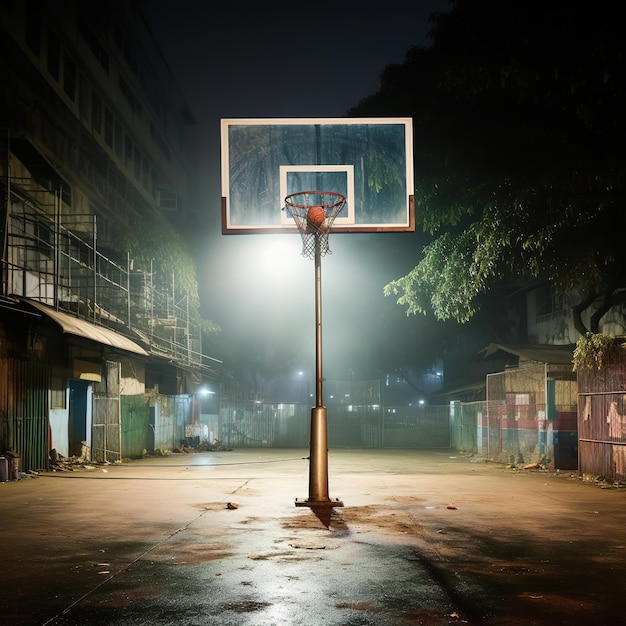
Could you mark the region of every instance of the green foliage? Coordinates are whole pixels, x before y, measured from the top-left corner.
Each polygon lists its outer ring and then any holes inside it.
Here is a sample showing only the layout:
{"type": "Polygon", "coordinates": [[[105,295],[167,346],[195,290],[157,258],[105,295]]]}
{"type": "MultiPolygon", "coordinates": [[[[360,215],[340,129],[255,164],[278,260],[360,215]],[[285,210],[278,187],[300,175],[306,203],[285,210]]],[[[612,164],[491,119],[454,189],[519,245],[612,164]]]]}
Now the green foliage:
{"type": "Polygon", "coordinates": [[[617,6],[607,4],[602,11],[582,11],[576,3],[558,1],[547,4],[538,0],[482,1],[456,0],[450,13],[438,15],[434,23],[432,48],[409,51],[405,63],[388,67],[383,74],[380,90],[350,111],[351,115],[406,115],[414,119],[416,188],[415,193],[416,222],[434,240],[416,253],[419,262],[409,274],[387,284],[385,294],[394,295],[409,314],[431,311],[440,319],[469,320],[478,308],[479,297],[506,280],[541,278],[564,290],[577,286],[581,293],[593,295],[585,306],[596,306],[599,295],[609,306],[626,287],[626,249],[622,240],[626,225],[626,116],[626,41],[622,35],[617,6]]]}
{"type": "Polygon", "coordinates": [[[621,351],[621,344],[623,340],[619,340],[612,336],[601,333],[587,333],[577,341],[573,355],[574,371],[582,369],[589,369],[600,370],[606,362],[610,360],[621,351]]]}
{"type": "Polygon", "coordinates": [[[368,186],[372,188],[378,193],[385,188],[394,184],[399,185],[403,182],[399,178],[399,170],[397,166],[393,161],[393,154],[390,150],[389,158],[382,158],[376,153],[372,151],[365,154],[365,158],[367,162],[367,171],[376,174],[367,179],[368,186]]]}
{"type": "Polygon", "coordinates": [[[471,244],[471,234],[463,233],[456,238],[446,233],[425,247],[423,259],[409,274],[386,285],[384,291],[385,295],[400,295],[397,303],[407,307],[407,314],[425,313],[431,308],[438,319],[447,319],[452,317],[460,321],[468,321],[475,312],[472,304],[477,291],[478,276],[474,281],[465,281],[463,269],[472,255],[471,244]]]}
{"type": "Polygon", "coordinates": [[[164,291],[171,290],[173,282],[177,292],[190,298],[190,314],[205,335],[220,332],[219,326],[209,320],[203,319],[200,313],[200,304],[196,269],[192,258],[182,237],[164,220],[155,219],[148,222],[136,223],[124,233],[120,246],[128,252],[137,266],[147,271],[151,268],[154,272],[158,288],[164,291]]]}
{"type": "Polygon", "coordinates": [[[146,269],[153,268],[158,276],[167,284],[174,275],[178,288],[183,292],[187,292],[197,298],[198,289],[194,263],[186,248],[181,236],[171,228],[154,222],[142,224],[131,231],[127,231],[123,244],[139,267],[146,269]]]}

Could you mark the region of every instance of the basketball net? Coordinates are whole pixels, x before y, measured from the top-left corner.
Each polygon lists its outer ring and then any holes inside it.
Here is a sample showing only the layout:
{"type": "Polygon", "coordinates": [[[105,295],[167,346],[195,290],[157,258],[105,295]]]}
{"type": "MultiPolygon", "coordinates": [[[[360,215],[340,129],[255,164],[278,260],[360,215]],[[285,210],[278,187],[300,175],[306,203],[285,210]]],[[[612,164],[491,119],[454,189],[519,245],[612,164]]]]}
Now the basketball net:
{"type": "Polygon", "coordinates": [[[303,244],[301,256],[314,259],[317,252],[321,256],[332,253],[329,246],[328,237],[335,219],[345,205],[346,199],[343,195],[335,192],[313,191],[307,191],[290,194],[285,199],[285,207],[293,218],[301,235],[303,244]]]}

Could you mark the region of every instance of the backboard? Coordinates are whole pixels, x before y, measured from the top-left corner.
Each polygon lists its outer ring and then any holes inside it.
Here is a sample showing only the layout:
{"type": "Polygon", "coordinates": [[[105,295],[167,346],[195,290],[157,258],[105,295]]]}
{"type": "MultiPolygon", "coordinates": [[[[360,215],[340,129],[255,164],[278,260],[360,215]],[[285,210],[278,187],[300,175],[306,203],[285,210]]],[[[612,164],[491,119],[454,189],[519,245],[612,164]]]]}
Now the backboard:
{"type": "Polygon", "coordinates": [[[332,232],[399,232],[415,230],[413,207],[413,153],[412,120],[408,118],[288,118],[284,119],[221,119],[222,203],[222,233],[230,234],[299,232],[284,202],[285,197],[292,193],[315,190],[337,192],[346,196],[346,204],[333,223],[332,232]]]}

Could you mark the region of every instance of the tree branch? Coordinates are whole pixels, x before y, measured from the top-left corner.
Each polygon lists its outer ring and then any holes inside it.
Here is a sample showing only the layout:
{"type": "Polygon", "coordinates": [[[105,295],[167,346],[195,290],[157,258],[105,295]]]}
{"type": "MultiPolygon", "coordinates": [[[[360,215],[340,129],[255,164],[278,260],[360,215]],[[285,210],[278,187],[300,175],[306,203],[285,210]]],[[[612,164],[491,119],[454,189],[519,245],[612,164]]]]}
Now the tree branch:
{"type": "Polygon", "coordinates": [[[585,325],[582,320],[582,313],[597,299],[598,293],[593,289],[589,288],[588,292],[582,301],[572,307],[573,318],[575,329],[583,336],[590,331],[585,325]]]}

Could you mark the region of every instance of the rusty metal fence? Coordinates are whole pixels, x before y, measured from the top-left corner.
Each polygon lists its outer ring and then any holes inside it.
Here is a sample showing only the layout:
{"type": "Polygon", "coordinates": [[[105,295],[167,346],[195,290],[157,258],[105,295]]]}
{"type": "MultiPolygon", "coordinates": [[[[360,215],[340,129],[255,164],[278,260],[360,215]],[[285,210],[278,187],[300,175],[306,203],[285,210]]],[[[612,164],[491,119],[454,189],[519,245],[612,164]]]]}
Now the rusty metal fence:
{"type": "Polygon", "coordinates": [[[626,356],[621,351],[609,356],[604,360],[602,370],[582,369],[578,372],[578,419],[579,443],[579,469],[580,473],[604,478],[611,481],[626,482],[626,356]]]}

